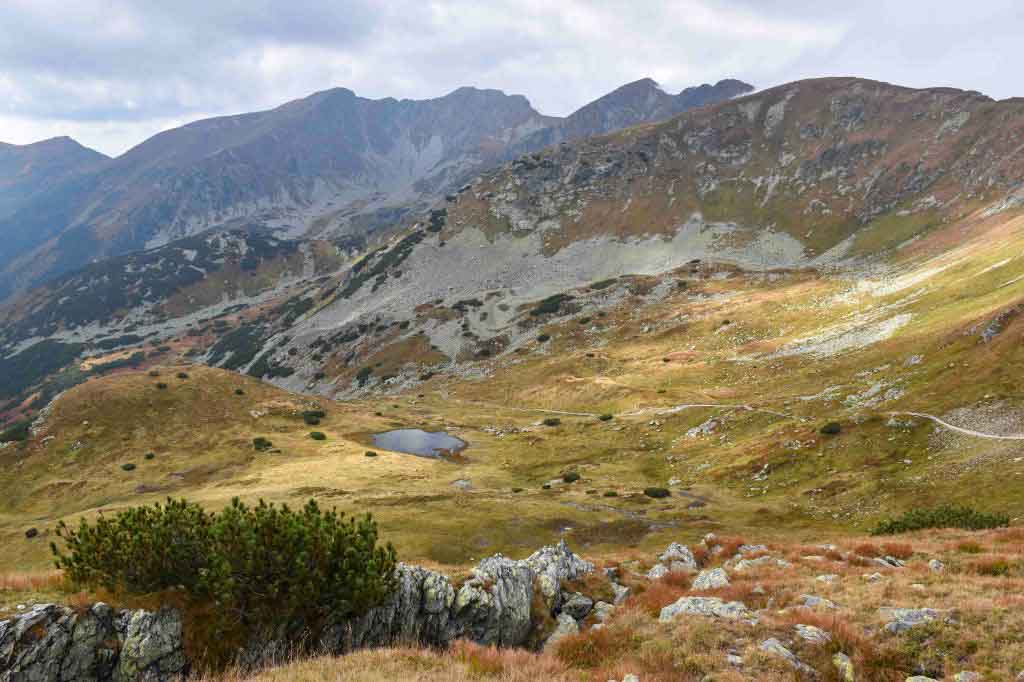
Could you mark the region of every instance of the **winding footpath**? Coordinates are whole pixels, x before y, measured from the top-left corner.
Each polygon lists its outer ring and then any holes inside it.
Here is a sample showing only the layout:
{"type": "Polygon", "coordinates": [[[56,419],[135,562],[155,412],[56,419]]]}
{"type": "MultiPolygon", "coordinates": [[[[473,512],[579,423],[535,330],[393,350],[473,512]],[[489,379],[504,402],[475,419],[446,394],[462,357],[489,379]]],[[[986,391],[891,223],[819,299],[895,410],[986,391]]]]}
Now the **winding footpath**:
{"type": "Polygon", "coordinates": [[[907,415],[927,419],[932,421],[948,429],[966,435],[986,439],[997,440],[1024,441],[1024,434],[1001,435],[986,433],[953,425],[936,416],[925,413],[900,411],[898,412],[890,412],[891,415],[907,415]]]}

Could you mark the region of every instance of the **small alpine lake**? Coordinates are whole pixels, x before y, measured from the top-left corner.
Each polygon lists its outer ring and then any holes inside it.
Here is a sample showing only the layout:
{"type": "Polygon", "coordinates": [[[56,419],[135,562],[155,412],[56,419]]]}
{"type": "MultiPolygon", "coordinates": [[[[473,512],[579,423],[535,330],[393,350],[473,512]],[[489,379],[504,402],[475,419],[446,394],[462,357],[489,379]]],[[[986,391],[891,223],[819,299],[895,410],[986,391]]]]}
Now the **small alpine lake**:
{"type": "Polygon", "coordinates": [[[373,445],[382,449],[433,458],[443,458],[452,457],[466,448],[468,443],[443,431],[435,432],[429,432],[419,429],[398,429],[375,434],[372,437],[373,445]]]}

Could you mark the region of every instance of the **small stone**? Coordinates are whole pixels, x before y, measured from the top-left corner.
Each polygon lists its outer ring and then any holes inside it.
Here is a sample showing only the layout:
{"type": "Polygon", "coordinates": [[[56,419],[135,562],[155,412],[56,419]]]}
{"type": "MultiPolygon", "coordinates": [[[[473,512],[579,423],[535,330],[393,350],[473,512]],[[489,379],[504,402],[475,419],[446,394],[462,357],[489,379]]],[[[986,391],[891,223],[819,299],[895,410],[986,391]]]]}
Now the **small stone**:
{"type": "Polygon", "coordinates": [[[727,654],[727,662],[731,665],[735,667],[742,667],[743,663],[743,658],[737,654],[731,652],[727,654]]]}
{"type": "Polygon", "coordinates": [[[833,664],[837,671],[839,677],[842,682],[855,682],[855,673],[852,661],[846,654],[840,652],[835,654],[832,659],[833,664]]]}
{"type": "Polygon", "coordinates": [[[871,574],[864,574],[863,576],[867,581],[872,583],[880,581],[886,577],[880,573],[876,572],[871,574]]]}
{"type": "Polygon", "coordinates": [[[563,599],[562,608],[562,613],[566,613],[576,620],[580,621],[586,618],[593,608],[594,604],[593,600],[582,594],[577,592],[563,599]]]}
{"type": "Polygon", "coordinates": [[[720,568],[705,570],[700,572],[692,584],[691,589],[695,591],[703,591],[716,589],[728,586],[730,583],[728,575],[724,569],[720,568]]]}
{"type": "Polygon", "coordinates": [[[697,563],[692,553],[687,546],[676,543],[672,543],[659,558],[660,562],[666,564],[681,564],[684,568],[678,570],[696,571],[698,567],[697,563]]]}
{"type": "Polygon", "coordinates": [[[788,649],[777,638],[771,638],[764,641],[760,646],[761,651],[781,658],[791,665],[795,669],[810,674],[814,673],[813,669],[800,661],[793,652],[788,649]]]}
{"type": "Polygon", "coordinates": [[[819,607],[829,609],[836,609],[837,605],[833,602],[827,599],[813,595],[802,595],[800,597],[803,601],[803,606],[807,608],[817,608],[819,607]]]}
{"type": "Polygon", "coordinates": [[[651,568],[645,576],[650,580],[657,580],[664,577],[669,573],[669,569],[663,564],[658,563],[651,568]]]}
{"type": "Polygon", "coordinates": [[[944,570],[945,566],[943,562],[937,559],[933,559],[929,560],[928,565],[929,569],[935,572],[941,572],[944,570]]]}
{"type": "Polygon", "coordinates": [[[568,614],[563,612],[556,617],[557,625],[555,629],[545,642],[544,648],[547,649],[556,645],[561,640],[568,636],[579,633],[579,626],[576,620],[568,614]]]}
{"type": "Polygon", "coordinates": [[[622,682],[641,682],[638,676],[634,674],[630,673],[631,674],[626,674],[623,678],[622,682]]]}
{"type": "Polygon", "coordinates": [[[963,671],[956,674],[953,678],[954,682],[979,682],[983,679],[980,673],[972,671],[963,671]]]}
{"type": "Polygon", "coordinates": [[[603,623],[607,621],[616,608],[614,605],[599,600],[593,607],[593,612],[598,622],[603,623]]]}
{"type": "Polygon", "coordinates": [[[938,680],[926,676],[914,675],[916,676],[907,677],[905,682],[939,682],[938,680]]]}
{"type": "Polygon", "coordinates": [[[816,577],[816,581],[821,582],[828,584],[835,582],[839,577],[835,574],[826,574],[824,575],[820,575],[816,577]]]}
{"type": "Polygon", "coordinates": [[[794,627],[799,637],[804,640],[816,644],[823,644],[831,641],[831,635],[827,632],[817,627],[803,624],[797,624],[794,627]]]}
{"type": "Polygon", "coordinates": [[[616,583],[612,583],[612,588],[615,594],[614,600],[614,604],[618,605],[625,601],[631,595],[631,588],[627,586],[616,583]]]}

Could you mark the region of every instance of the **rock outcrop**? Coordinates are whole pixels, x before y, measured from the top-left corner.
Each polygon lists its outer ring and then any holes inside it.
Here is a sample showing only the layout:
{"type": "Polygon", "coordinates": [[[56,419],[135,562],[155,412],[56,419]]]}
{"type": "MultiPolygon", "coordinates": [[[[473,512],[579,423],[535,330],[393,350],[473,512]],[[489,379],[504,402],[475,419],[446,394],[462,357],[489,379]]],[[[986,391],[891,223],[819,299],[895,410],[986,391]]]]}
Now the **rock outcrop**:
{"type": "MultiPolygon", "coordinates": [[[[593,565],[574,554],[565,543],[543,548],[523,561],[497,555],[483,560],[464,584],[457,588],[447,576],[424,568],[402,564],[396,569],[396,588],[388,600],[356,619],[340,621],[324,629],[316,650],[338,654],[360,648],[415,643],[427,646],[444,646],[462,637],[483,644],[511,647],[542,643],[535,622],[553,619],[556,625],[553,635],[556,639],[579,630],[579,624],[589,613],[594,601],[579,592],[562,597],[562,583],[578,579],[593,570],[593,565]]],[[[41,605],[13,619],[0,622],[0,682],[129,682],[137,680],[160,682],[183,678],[188,672],[181,615],[172,609],[117,611],[100,602],[84,612],[58,605],[41,605]]],[[[255,666],[275,659],[295,648],[284,638],[268,636],[255,639],[237,655],[241,664],[255,666]]]]}

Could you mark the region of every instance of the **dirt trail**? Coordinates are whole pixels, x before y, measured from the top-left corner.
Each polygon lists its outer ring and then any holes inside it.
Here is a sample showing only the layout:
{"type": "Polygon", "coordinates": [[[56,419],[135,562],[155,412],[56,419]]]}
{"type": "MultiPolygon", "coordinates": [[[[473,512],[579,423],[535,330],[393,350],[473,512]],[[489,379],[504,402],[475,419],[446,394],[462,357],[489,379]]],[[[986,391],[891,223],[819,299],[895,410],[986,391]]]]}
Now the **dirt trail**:
{"type": "Polygon", "coordinates": [[[925,413],[899,411],[901,412],[890,412],[891,415],[907,415],[927,419],[932,421],[948,429],[962,434],[986,439],[999,440],[1024,441],[1024,434],[999,435],[986,433],[953,425],[936,416],[925,413]]]}

